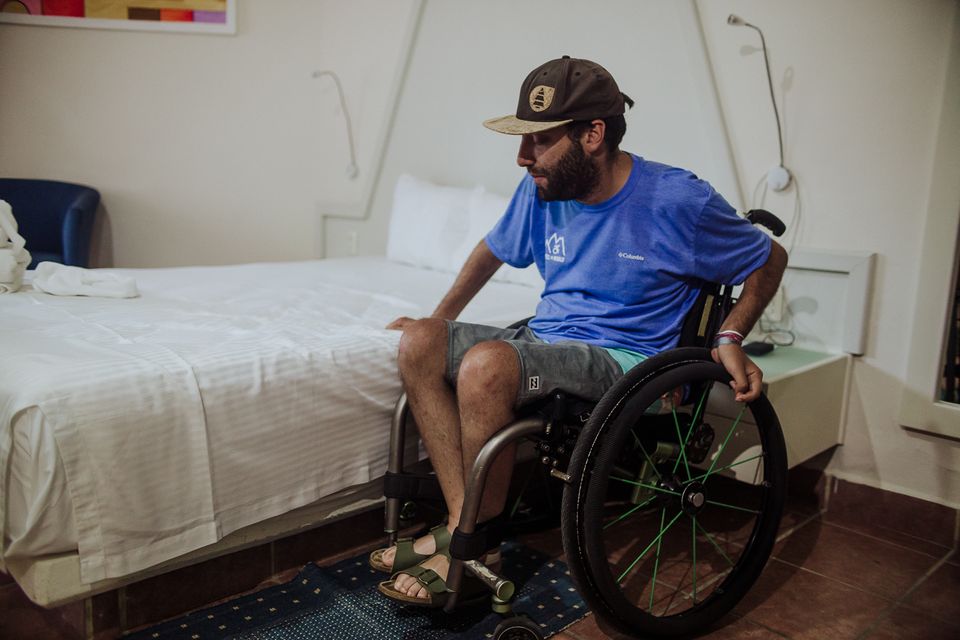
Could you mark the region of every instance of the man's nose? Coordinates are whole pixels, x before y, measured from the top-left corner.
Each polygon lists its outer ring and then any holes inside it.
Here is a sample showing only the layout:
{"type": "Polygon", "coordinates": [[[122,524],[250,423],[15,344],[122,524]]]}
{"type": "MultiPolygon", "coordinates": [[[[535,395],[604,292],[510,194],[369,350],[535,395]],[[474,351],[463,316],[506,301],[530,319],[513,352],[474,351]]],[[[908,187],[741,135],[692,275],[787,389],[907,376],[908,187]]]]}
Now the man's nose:
{"type": "Polygon", "coordinates": [[[518,153],[517,160],[517,164],[522,167],[527,167],[532,166],[535,162],[532,151],[532,141],[528,135],[522,135],[520,146],[518,153]]]}

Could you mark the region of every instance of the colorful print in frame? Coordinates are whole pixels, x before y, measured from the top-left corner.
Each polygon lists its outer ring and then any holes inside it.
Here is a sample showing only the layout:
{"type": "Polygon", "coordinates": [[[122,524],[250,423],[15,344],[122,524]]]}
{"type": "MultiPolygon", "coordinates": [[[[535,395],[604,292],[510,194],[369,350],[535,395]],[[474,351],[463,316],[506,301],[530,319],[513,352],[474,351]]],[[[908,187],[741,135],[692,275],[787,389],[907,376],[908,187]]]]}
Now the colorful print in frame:
{"type": "Polygon", "coordinates": [[[236,33],[236,11],[235,0],[0,0],[0,22],[4,23],[49,26],[84,27],[92,28],[232,34],[236,33]]]}

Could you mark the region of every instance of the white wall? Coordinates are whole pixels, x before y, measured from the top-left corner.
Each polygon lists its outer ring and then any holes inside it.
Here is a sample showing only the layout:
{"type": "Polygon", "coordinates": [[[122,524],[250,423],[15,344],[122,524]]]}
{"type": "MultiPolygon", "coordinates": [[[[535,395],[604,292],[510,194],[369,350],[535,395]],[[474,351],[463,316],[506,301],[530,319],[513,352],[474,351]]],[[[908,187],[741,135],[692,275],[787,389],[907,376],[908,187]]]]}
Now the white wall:
{"type": "MultiPolygon", "coordinates": [[[[906,374],[910,332],[916,298],[918,269],[951,37],[960,37],[956,30],[957,3],[950,0],[863,0],[788,2],[733,0],[698,3],[744,190],[751,193],[757,180],[777,161],[776,133],[760,54],[741,55],[742,45],[760,45],[755,31],[725,25],[726,16],[733,12],[763,29],[769,49],[772,75],[784,123],[786,165],[799,177],[803,220],[800,243],[808,247],[877,251],[878,261],[866,356],[856,360],[845,444],[835,453],[829,469],[840,477],[958,506],[960,502],[960,446],[957,442],[904,430],[897,422],[898,407],[906,374]],[[792,70],[792,85],[783,90],[786,70],[792,70]]],[[[789,217],[797,193],[768,194],[766,206],[789,217]]]]}
{"type": "MultiPolygon", "coordinates": [[[[389,102],[414,1],[240,2],[237,36],[194,36],[0,25],[0,175],[68,178],[96,185],[104,193],[113,263],[126,267],[308,258],[319,254],[318,203],[343,202],[342,211],[356,211],[369,189],[381,128],[394,105],[389,102]],[[353,183],[344,176],[347,151],[335,94],[325,80],[311,80],[313,69],[332,68],[342,75],[359,147],[361,178],[353,183]],[[298,13],[277,16],[276,6],[298,13]]],[[[856,362],[846,443],[832,459],[834,474],[944,503],[960,506],[960,446],[955,442],[906,431],[896,421],[919,274],[917,269],[956,3],[951,0],[699,0],[706,41],[731,137],[734,169],[748,200],[757,181],[777,159],[776,139],[760,54],[741,55],[741,46],[758,44],[755,31],[726,26],[725,16],[732,11],[764,29],[785,127],[786,162],[800,182],[803,228],[798,242],[810,248],[858,248],[879,253],[867,354],[856,362]],[[792,85],[781,88],[786,71],[792,70],[792,85]]],[[[569,51],[573,56],[611,47],[597,12],[612,5],[602,2],[557,2],[568,15],[582,16],[582,29],[559,33],[549,11],[535,25],[497,19],[487,2],[441,0],[447,8],[436,16],[450,33],[475,30],[487,39],[489,49],[461,48],[453,36],[447,53],[452,74],[461,58],[505,57],[500,49],[525,36],[543,51],[545,58],[569,51]]],[[[478,146],[449,148],[449,155],[427,160],[434,167],[461,161],[500,186],[514,174],[515,141],[477,128],[475,121],[514,108],[516,87],[504,87],[500,72],[470,79],[489,90],[488,100],[469,115],[478,146]]],[[[361,253],[382,251],[384,219],[375,213],[371,224],[331,220],[327,253],[343,254],[346,234],[359,233],[361,253]]],[[[415,131],[395,132],[400,149],[415,159],[419,143],[449,133],[427,120],[415,131]]],[[[796,191],[767,195],[766,206],[790,219],[796,191]]],[[[665,79],[623,88],[637,100],[664,90],[665,79]]],[[[618,73],[631,74],[649,60],[599,60],[618,73]]],[[[513,85],[540,59],[514,60],[513,85]]],[[[647,155],[646,142],[633,126],[629,149],[647,155]]],[[[635,24],[637,40],[659,27],[635,24]]],[[[104,242],[103,264],[111,261],[110,242],[104,242]]]]}
{"type": "Polygon", "coordinates": [[[567,54],[600,62],[615,76],[621,89],[637,101],[629,113],[624,147],[651,159],[687,167],[707,179],[737,205],[738,190],[694,5],[690,2],[638,2],[634,0],[604,0],[603,8],[621,19],[605,23],[603,38],[583,38],[584,3],[552,0],[488,0],[481,2],[427,1],[397,109],[394,131],[384,161],[383,173],[365,222],[334,220],[328,227],[328,256],[343,255],[351,234],[357,234],[360,253],[383,253],[393,184],[404,171],[444,184],[471,186],[479,183],[503,195],[511,195],[524,172],[515,162],[519,138],[494,133],[481,126],[483,120],[515,111],[519,86],[529,71],[546,60],[567,54]],[[637,25],[657,25],[639,38],[637,25]]]}
{"type": "Polygon", "coordinates": [[[135,267],[313,258],[319,250],[317,202],[356,202],[371,170],[384,121],[411,2],[367,0],[284,0],[280,2],[239,1],[237,36],[222,36],[0,25],[0,173],[9,177],[43,177],[88,183],[101,191],[109,225],[97,231],[97,264],[135,267]],[[350,155],[337,94],[330,78],[311,78],[315,69],[334,69],[342,80],[357,140],[360,177],[352,182],[344,173],[350,155]]]}

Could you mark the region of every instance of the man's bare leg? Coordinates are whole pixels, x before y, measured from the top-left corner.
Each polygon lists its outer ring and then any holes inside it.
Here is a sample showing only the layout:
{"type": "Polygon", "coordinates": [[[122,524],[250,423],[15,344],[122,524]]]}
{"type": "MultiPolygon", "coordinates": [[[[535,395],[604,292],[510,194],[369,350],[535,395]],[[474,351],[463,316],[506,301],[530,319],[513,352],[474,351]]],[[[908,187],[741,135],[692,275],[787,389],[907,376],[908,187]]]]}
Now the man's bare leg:
{"type": "MultiPolygon", "coordinates": [[[[448,338],[445,321],[436,319],[420,319],[406,328],[401,339],[398,364],[411,412],[417,423],[418,429],[434,468],[449,510],[458,514],[463,502],[464,486],[460,435],[461,429],[456,397],[453,390],[445,379],[448,338]]],[[[429,535],[414,541],[414,551],[421,554],[433,554],[436,550],[434,538],[429,535]]],[[[394,547],[384,552],[382,561],[391,565],[397,551],[394,547]]],[[[458,521],[451,516],[447,527],[452,533],[458,521]]]]}
{"type": "MultiPolygon", "coordinates": [[[[459,522],[464,497],[465,473],[469,473],[479,451],[489,438],[512,420],[519,380],[519,362],[515,350],[508,343],[496,341],[478,344],[469,350],[463,359],[458,376],[456,399],[458,406],[457,424],[460,428],[461,448],[459,493],[447,499],[449,518],[448,528],[452,531],[459,522]]],[[[483,495],[479,520],[484,521],[499,514],[502,510],[507,496],[514,459],[515,447],[511,446],[500,455],[491,467],[483,495]]],[[[394,588],[415,597],[427,598],[427,591],[412,577],[401,573],[394,582],[394,588]]],[[[420,564],[445,578],[449,568],[447,557],[436,555],[420,564]]],[[[434,460],[434,469],[439,461],[434,460]]]]}
{"type": "MultiPolygon", "coordinates": [[[[466,483],[480,450],[491,437],[515,419],[514,409],[520,382],[519,358],[514,348],[504,341],[479,343],[467,353],[459,372],[457,398],[461,423],[462,457],[466,483]]],[[[478,519],[483,522],[495,517],[501,513],[505,505],[515,460],[516,445],[511,445],[501,453],[491,466],[487,478],[478,519]]]]}

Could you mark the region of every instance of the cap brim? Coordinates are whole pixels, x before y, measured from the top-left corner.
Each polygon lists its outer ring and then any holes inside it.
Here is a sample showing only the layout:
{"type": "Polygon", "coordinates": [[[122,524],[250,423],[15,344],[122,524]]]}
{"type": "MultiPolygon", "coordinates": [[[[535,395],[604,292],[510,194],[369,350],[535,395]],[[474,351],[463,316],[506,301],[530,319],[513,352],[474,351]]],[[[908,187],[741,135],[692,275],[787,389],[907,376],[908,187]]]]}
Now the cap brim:
{"type": "Polygon", "coordinates": [[[497,132],[512,135],[523,135],[541,132],[571,123],[572,119],[548,122],[522,120],[513,115],[509,115],[501,117],[490,119],[483,122],[483,126],[497,132]]]}

